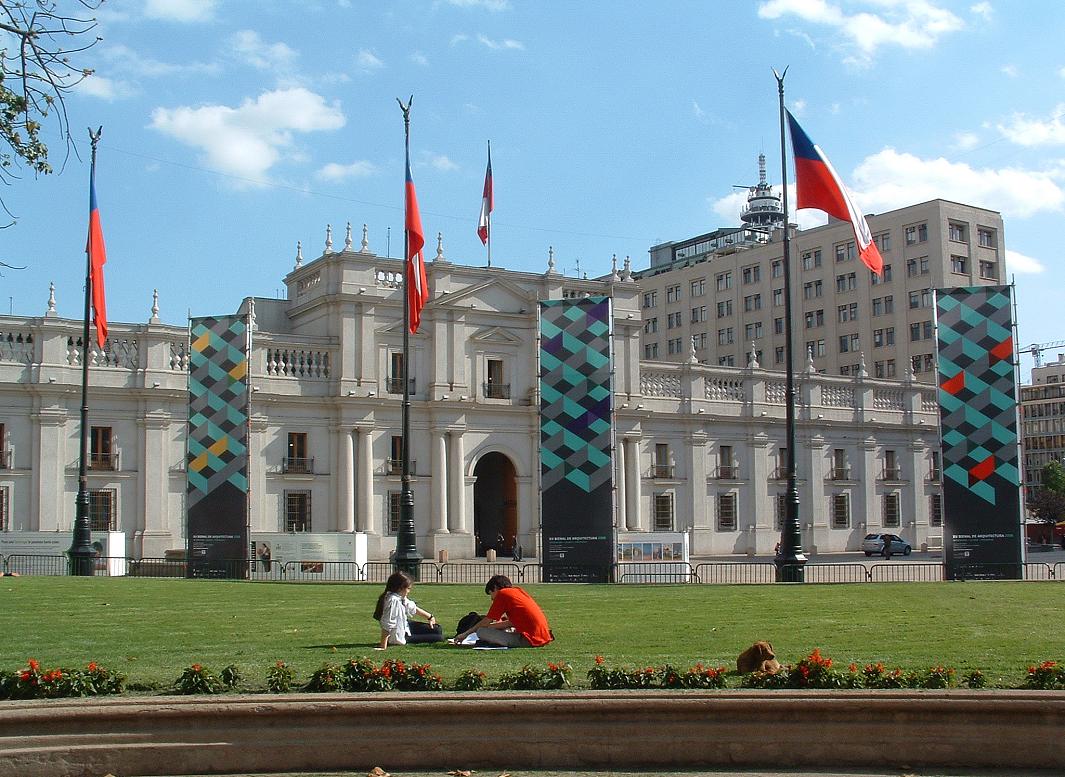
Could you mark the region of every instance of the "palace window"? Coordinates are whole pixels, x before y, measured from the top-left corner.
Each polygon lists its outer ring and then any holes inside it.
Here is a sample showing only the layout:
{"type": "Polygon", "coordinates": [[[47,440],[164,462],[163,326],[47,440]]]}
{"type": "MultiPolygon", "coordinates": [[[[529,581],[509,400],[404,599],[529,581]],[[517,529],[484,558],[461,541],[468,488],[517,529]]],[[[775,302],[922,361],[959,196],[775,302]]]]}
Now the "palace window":
{"type": "Polygon", "coordinates": [[[835,494],[831,497],[832,503],[832,529],[846,529],[850,527],[849,494],[843,493],[835,494]]]}
{"type": "Polygon", "coordinates": [[[672,531],[674,526],[673,495],[671,492],[654,493],[654,531],[672,531]]]}
{"type": "Polygon", "coordinates": [[[737,496],[734,492],[725,494],[719,494],[717,498],[717,530],[722,532],[727,531],[735,531],[737,527],[737,515],[736,506],[737,496]]]}
{"type": "Polygon", "coordinates": [[[117,516],[116,501],[117,495],[115,489],[89,489],[89,518],[91,531],[117,531],[117,516]]]}

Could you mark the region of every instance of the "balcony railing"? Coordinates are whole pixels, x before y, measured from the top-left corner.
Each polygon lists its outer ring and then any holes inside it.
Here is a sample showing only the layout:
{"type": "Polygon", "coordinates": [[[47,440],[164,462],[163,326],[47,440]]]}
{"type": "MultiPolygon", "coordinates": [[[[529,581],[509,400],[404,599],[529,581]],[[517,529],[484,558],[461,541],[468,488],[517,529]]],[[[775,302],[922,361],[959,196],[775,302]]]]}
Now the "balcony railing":
{"type": "Polygon", "coordinates": [[[931,468],[928,475],[928,479],[933,482],[941,482],[941,470],[938,468],[931,468]]]}
{"type": "Polygon", "coordinates": [[[653,464],[651,468],[650,475],[652,478],[659,479],[672,479],[674,475],[674,467],[671,465],[657,464],[653,464]]]}
{"type": "Polygon", "coordinates": [[[282,471],[286,474],[314,474],[314,458],[300,457],[284,457],[282,464],[282,471]]]}
{"type": "MultiPolygon", "coordinates": [[[[387,392],[390,394],[403,394],[403,382],[402,378],[390,378],[386,381],[387,387],[387,392]]],[[[409,394],[415,394],[415,378],[408,378],[409,388],[409,394]]]]}
{"type": "Polygon", "coordinates": [[[885,467],[883,472],[882,479],[886,481],[896,481],[901,480],[901,468],[897,467],[885,467]]]}
{"type": "Polygon", "coordinates": [[[739,478],[738,467],[731,465],[719,465],[717,472],[717,477],[720,479],[732,480],[739,478]]]}
{"type": "Polygon", "coordinates": [[[829,476],[831,480],[851,480],[851,471],[849,467],[837,467],[832,467],[829,476]]]}
{"type": "Polygon", "coordinates": [[[119,467],[119,458],[118,453],[107,453],[95,452],[90,454],[88,465],[88,470],[103,471],[118,471],[119,467]]]}
{"type": "Polygon", "coordinates": [[[0,469],[6,470],[12,468],[12,452],[9,450],[0,450],[0,469]]]}
{"type": "Polygon", "coordinates": [[[510,384],[496,383],[485,383],[483,386],[484,397],[490,399],[510,399],[510,384]]]}
{"type": "MultiPolygon", "coordinates": [[[[402,459],[398,458],[390,458],[386,460],[386,470],[389,475],[402,475],[402,459]]],[[[416,470],[416,460],[411,460],[409,469],[411,474],[414,474],[416,470]]]]}

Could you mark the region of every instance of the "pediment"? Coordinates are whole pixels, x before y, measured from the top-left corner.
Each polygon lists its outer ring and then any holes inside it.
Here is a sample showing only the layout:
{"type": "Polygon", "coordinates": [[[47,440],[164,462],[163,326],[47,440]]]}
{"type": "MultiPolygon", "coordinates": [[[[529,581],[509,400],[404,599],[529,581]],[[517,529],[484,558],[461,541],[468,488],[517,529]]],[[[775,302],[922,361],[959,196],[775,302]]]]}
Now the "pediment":
{"type": "Polygon", "coordinates": [[[488,345],[521,345],[523,341],[504,328],[500,327],[486,327],[477,331],[469,338],[471,342],[488,345]]]}
{"type": "MultiPolygon", "coordinates": [[[[377,336],[396,337],[402,337],[404,329],[404,325],[402,320],[397,320],[375,328],[374,331],[377,336]]],[[[428,337],[426,328],[424,325],[417,333],[409,336],[414,339],[419,339],[428,337]]],[[[425,318],[423,313],[423,325],[425,322],[425,318]]]]}
{"type": "Polygon", "coordinates": [[[435,306],[447,309],[472,309],[487,312],[515,313],[532,310],[537,300],[534,292],[503,278],[497,278],[446,294],[438,295],[432,301],[435,306]]]}

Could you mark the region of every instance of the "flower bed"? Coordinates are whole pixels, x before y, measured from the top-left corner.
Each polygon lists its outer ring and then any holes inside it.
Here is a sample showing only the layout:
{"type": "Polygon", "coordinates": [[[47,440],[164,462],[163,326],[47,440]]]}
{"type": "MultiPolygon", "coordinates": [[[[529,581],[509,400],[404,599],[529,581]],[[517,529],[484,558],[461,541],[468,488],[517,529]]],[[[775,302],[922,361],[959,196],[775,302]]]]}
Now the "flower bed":
{"type": "MultiPolygon", "coordinates": [[[[572,667],[564,661],[547,662],[545,666],[526,665],[515,671],[501,673],[494,681],[479,669],[467,669],[450,685],[430,665],[391,659],[378,664],[366,657],[356,657],[343,664],[325,663],[300,683],[292,666],[278,660],[267,672],[265,689],[246,686],[240,668],[231,664],[217,674],[202,664],[190,664],[174,682],[170,692],[180,694],[215,694],[231,691],[266,691],[277,694],[292,692],[330,692],[532,690],[556,690],[571,687],[572,667]]],[[[586,674],[588,687],[594,690],[637,689],[727,689],[733,677],[740,688],[769,689],[945,689],[963,686],[973,689],[987,687],[987,679],[980,670],[973,670],[960,677],[954,668],[938,665],[925,670],[890,669],[881,662],[859,666],[853,662],[843,668],[816,649],[793,665],[783,665],[776,671],[741,675],[723,666],[713,667],[698,663],[684,670],[668,665],[656,667],[607,666],[602,656],[597,656],[586,674]]],[[[30,658],[25,667],[13,672],[0,671],[0,699],[44,699],[121,694],[126,690],[126,678],[91,661],[84,669],[55,668],[43,671],[39,661],[30,658]]],[[[1065,690],[1065,667],[1052,660],[1030,666],[1022,689],[1065,690]]]]}

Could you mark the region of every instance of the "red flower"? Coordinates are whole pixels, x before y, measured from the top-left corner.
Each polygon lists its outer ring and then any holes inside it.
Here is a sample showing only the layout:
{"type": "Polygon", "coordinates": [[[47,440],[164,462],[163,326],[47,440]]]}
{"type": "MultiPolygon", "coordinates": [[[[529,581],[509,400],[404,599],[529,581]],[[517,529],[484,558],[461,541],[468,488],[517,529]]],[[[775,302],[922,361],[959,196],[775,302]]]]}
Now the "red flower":
{"type": "Polygon", "coordinates": [[[20,675],[20,681],[25,682],[29,681],[32,676],[31,672],[25,669],[20,675]]]}
{"type": "Polygon", "coordinates": [[[1042,669],[1050,669],[1056,666],[1057,662],[1048,660],[1043,662],[1041,666],[1042,669]]]}
{"type": "Polygon", "coordinates": [[[193,664],[190,669],[194,672],[198,673],[202,671],[202,665],[198,664],[193,664]]]}
{"type": "Polygon", "coordinates": [[[602,665],[604,664],[604,660],[603,656],[599,655],[595,655],[595,661],[596,665],[602,665]]]}
{"type": "Polygon", "coordinates": [[[36,659],[30,658],[28,661],[28,665],[31,671],[35,672],[39,671],[40,665],[36,659]]]}
{"type": "Polygon", "coordinates": [[[98,671],[98,667],[96,663],[96,662],[93,661],[88,664],[87,668],[89,672],[94,672],[98,671]]]}
{"type": "Polygon", "coordinates": [[[853,673],[857,672],[858,669],[856,664],[852,662],[853,663],[850,663],[848,668],[849,672],[853,673]]]}

